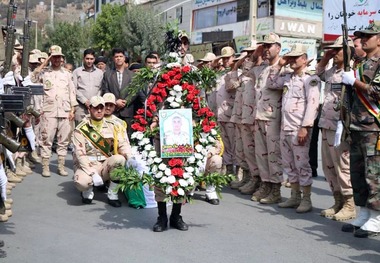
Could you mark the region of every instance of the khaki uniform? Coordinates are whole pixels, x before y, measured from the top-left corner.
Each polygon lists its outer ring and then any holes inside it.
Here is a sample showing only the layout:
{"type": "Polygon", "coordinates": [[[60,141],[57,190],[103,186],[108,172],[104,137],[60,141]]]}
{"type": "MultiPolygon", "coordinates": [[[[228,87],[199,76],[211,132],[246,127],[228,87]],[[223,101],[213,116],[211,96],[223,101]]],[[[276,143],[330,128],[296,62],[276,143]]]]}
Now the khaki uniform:
{"type": "Polygon", "coordinates": [[[86,106],[85,107],[85,102],[90,100],[91,97],[101,94],[101,88],[103,77],[103,71],[95,67],[90,71],[85,70],[84,67],[79,67],[73,71],[73,79],[74,85],[76,89],[76,98],[78,102],[78,106],[76,107],[75,114],[75,121],[80,122],[84,118],[87,113],[88,115],[88,110],[86,106]]]}
{"type": "Polygon", "coordinates": [[[341,85],[343,69],[338,69],[334,66],[328,70],[321,68],[317,68],[316,74],[320,77],[322,81],[325,81],[324,101],[319,122],[319,126],[322,130],[322,162],[324,174],[330,187],[333,192],[339,192],[345,195],[352,195],[352,188],[349,169],[350,169],[350,156],[349,152],[350,146],[348,142],[344,141],[338,147],[334,147],[335,133],[337,128],[337,124],[340,119],[340,112],[334,109],[340,100],[342,85],[341,85]]]}
{"type": "MultiPolygon", "coordinates": [[[[219,142],[217,142],[215,146],[210,149],[208,153],[205,169],[205,174],[220,173],[222,172],[223,158],[222,160],[221,151],[221,146],[219,142]]],[[[214,186],[212,185],[207,185],[206,190],[206,196],[209,200],[214,199],[218,199],[218,197],[214,186]]]]}
{"type": "Polygon", "coordinates": [[[107,157],[102,154],[85,135],[81,132],[80,128],[86,125],[93,127],[89,119],[87,118],[78,125],[74,131],[72,140],[74,145],[74,179],[76,187],[80,191],[87,191],[93,184],[91,175],[94,173],[98,173],[102,177],[103,181],[112,180],[116,180],[119,178],[110,178],[110,172],[114,167],[124,166],[127,159],[131,157],[131,148],[127,137],[125,137],[125,131],[121,125],[115,121],[103,120],[102,128],[100,133],[104,139],[106,139],[113,147],[117,147],[117,154],[107,157]],[[117,137],[117,143],[115,140],[117,137]]]}
{"type": "Polygon", "coordinates": [[[216,95],[216,104],[218,105],[217,112],[218,126],[220,127],[221,135],[224,144],[223,163],[225,165],[235,165],[235,127],[234,123],[230,122],[231,117],[235,99],[236,90],[228,88],[230,84],[230,79],[237,79],[236,72],[229,72],[221,77],[218,83],[219,88],[216,95]]]}
{"type": "Polygon", "coordinates": [[[252,68],[251,73],[256,81],[255,86],[255,101],[256,111],[254,141],[255,139],[255,153],[260,177],[263,182],[268,182],[277,184],[283,181],[281,162],[280,141],[281,106],[282,94],[282,90],[275,90],[267,88],[267,79],[272,66],[264,64],[252,68]]]}
{"type": "Polygon", "coordinates": [[[290,183],[298,183],[302,186],[310,186],[312,183],[312,170],[309,163],[309,150],[313,124],[318,112],[319,100],[320,78],[316,75],[311,76],[304,70],[301,75],[296,75],[289,73],[276,78],[273,74],[277,70],[272,70],[270,77],[270,86],[273,88],[279,88],[283,90],[282,109],[281,134],[281,147],[282,165],[285,173],[288,175],[290,183]],[[299,145],[298,140],[298,132],[300,128],[307,128],[308,131],[306,141],[304,145],[299,145]]]}
{"type": "Polygon", "coordinates": [[[64,69],[54,70],[48,68],[40,74],[35,71],[32,75],[32,82],[41,82],[44,87],[44,92],[42,105],[41,128],[41,158],[50,158],[51,154],[51,149],[55,135],[57,135],[57,154],[60,156],[66,156],[67,152],[67,147],[69,143],[72,131],[72,125],[68,118],[71,110],[73,108],[77,105],[75,89],[71,74],[64,69]]]}

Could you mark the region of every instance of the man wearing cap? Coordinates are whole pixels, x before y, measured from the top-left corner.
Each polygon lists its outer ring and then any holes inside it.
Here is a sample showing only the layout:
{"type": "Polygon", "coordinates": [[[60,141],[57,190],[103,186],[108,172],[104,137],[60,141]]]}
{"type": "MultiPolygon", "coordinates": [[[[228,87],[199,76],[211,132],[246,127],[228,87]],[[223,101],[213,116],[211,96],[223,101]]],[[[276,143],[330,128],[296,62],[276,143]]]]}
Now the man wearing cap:
{"type": "Polygon", "coordinates": [[[380,140],[380,122],[379,115],[380,81],[379,63],[380,65],[380,21],[375,21],[368,29],[354,32],[355,36],[361,38],[362,48],[367,54],[365,59],[358,66],[356,72],[344,72],[342,75],[342,83],[353,86],[353,98],[351,110],[351,122],[350,127],[352,144],[350,150],[350,169],[351,179],[355,204],[361,208],[358,217],[350,224],[344,224],[341,231],[348,232],[354,232],[354,237],[364,238],[380,234],[380,190],[379,186],[380,140]]]}
{"type": "Polygon", "coordinates": [[[146,97],[142,91],[139,91],[134,97],[129,105],[126,105],[126,101],[125,98],[129,95],[128,87],[132,80],[134,73],[127,68],[125,64],[126,58],[124,54],[124,50],[120,48],[114,48],[112,51],[112,55],[115,66],[115,69],[110,70],[106,71],[103,78],[102,87],[102,94],[109,93],[113,93],[116,98],[116,110],[115,115],[119,117],[125,121],[128,125],[128,132],[129,136],[132,133],[131,124],[136,111],[142,105],[144,105],[145,99],[146,97]]]}
{"type": "Polygon", "coordinates": [[[280,133],[282,164],[284,171],[288,176],[291,187],[291,198],[284,202],[278,204],[280,208],[297,208],[296,213],[304,213],[312,210],[311,198],[312,170],[310,165],[308,156],[314,121],[318,113],[319,101],[320,80],[317,75],[311,75],[307,70],[308,61],[307,52],[307,46],[302,44],[297,43],[292,48],[290,52],[284,56],[276,66],[272,68],[268,80],[268,88],[279,89],[283,91],[282,108],[281,135],[280,133]],[[294,72],[280,75],[281,68],[288,64],[294,72]],[[302,199],[300,188],[302,186],[302,199]]]}
{"type": "MultiPolygon", "coordinates": [[[[344,64],[343,37],[341,36],[336,39],[334,44],[326,47],[327,50],[317,66],[316,73],[325,83],[324,100],[319,121],[319,125],[322,135],[322,166],[325,177],[333,193],[334,201],[334,205],[327,209],[321,211],[321,215],[325,217],[331,217],[335,220],[341,221],[351,219],[356,217],[356,211],[354,201],[349,169],[350,169],[350,144],[346,141],[335,141],[335,136],[338,125],[341,126],[340,117],[340,112],[335,110],[339,102],[340,104],[342,87],[342,74],[344,70],[344,64]],[[333,59],[333,67],[327,70],[326,67],[330,60],[333,59]]],[[[348,38],[348,44],[351,49],[351,55],[354,55],[354,47],[352,39],[348,38]]]]}
{"type": "Polygon", "coordinates": [[[107,93],[103,95],[103,97],[105,104],[105,112],[104,117],[107,121],[114,122],[116,126],[117,124],[118,130],[118,132],[120,132],[122,137],[129,142],[128,136],[127,133],[127,126],[126,122],[121,119],[117,117],[113,114],[116,108],[116,99],[114,94],[110,93],[107,93]]]}
{"type": "Polygon", "coordinates": [[[263,203],[277,203],[281,201],[280,187],[283,180],[281,162],[280,141],[281,106],[282,90],[269,89],[267,86],[267,81],[270,70],[277,65],[280,58],[279,55],[281,48],[280,38],[277,34],[271,33],[264,37],[264,41],[258,46],[253,55],[253,60],[255,63],[258,58],[265,62],[252,68],[251,73],[255,81],[255,102],[256,110],[254,139],[255,141],[256,161],[258,166],[261,182],[259,189],[253,193],[251,200],[263,203]]]}
{"type": "Polygon", "coordinates": [[[120,166],[124,166],[127,159],[131,157],[131,148],[128,140],[124,137],[122,133],[114,132],[118,130],[114,121],[109,121],[104,118],[105,110],[105,102],[102,96],[95,96],[90,99],[89,110],[90,115],[83,120],[74,130],[72,139],[74,146],[74,181],[77,188],[82,193],[82,202],[85,204],[90,204],[94,198],[93,186],[102,186],[104,181],[110,180],[110,183],[107,194],[109,204],[114,207],[120,207],[121,203],[118,199],[118,182],[119,178],[113,177],[111,175],[112,170],[120,166]]]}
{"type": "MultiPolygon", "coordinates": [[[[235,125],[230,121],[232,114],[232,109],[234,104],[236,89],[229,89],[231,79],[236,77],[237,71],[233,72],[229,72],[221,75],[217,81],[217,92],[216,96],[217,114],[218,126],[220,127],[221,135],[224,144],[223,163],[226,168],[226,174],[234,174],[235,154],[235,125]]],[[[224,68],[229,70],[234,62],[234,58],[235,52],[232,47],[227,46],[227,47],[222,48],[220,58],[222,59],[224,68]]]]}
{"type": "Polygon", "coordinates": [[[74,119],[75,107],[77,105],[75,87],[72,78],[72,74],[61,68],[61,60],[64,56],[60,46],[54,45],[49,48],[50,55],[48,59],[32,72],[31,81],[36,83],[41,82],[44,87],[44,92],[41,113],[41,152],[42,161],[43,165],[42,176],[47,177],[51,176],[49,165],[51,154],[51,149],[55,136],[57,136],[58,174],[65,177],[69,174],[65,170],[65,158],[67,154],[67,150],[72,131],[71,123],[74,119]],[[45,69],[49,62],[51,65],[45,69]]]}
{"type": "Polygon", "coordinates": [[[187,52],[189,48],[189,40],[188,36],[185,31],[180,31],[178,37],[181,42],[181,44],[178,51],[179,54],[181,59],[182,59],[181,62],[182,65],[188,65],[193,63],[194,61],[194,59],[192,55],[191,54],[187,54],[187,52]]]}
{"type": "Polygon", "coordinates": [[[90,98],[97,95],[101,95],[101,88],[103,77],[103,71],[95,67],[94,63],[95,59],[95,51],[92,49],[86,49],[83,53],[83,66],[79,67],[73,71],[73,80],[76,90],[76,97],[78,104],[75,111],[75,118],[76,124],[79,124],[88,112],[90,98]]]}

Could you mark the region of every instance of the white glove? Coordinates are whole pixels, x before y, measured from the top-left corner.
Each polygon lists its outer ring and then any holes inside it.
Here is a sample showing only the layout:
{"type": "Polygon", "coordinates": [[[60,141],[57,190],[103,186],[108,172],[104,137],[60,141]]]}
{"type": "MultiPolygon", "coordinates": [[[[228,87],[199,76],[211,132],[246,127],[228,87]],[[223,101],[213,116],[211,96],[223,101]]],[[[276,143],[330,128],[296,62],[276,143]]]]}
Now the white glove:
{"type": "Polygon", "coordinates": [[[26,76],[22,82],[22,86],[27,87],[25,86],[35,85],[31,80],[30,76],[26,76]]]}
{"type": "Polygon", "coordinates": [[[96,186],[100,186],[104,184],[102,179],[100,175],[96,172],[92,175],[93,183],[93,185],[96,186]]]}
{"type": "Polygon", "coordinates": [[[6,74],[5,75],[3,79],[3,85],[8,85],[12,86],[16,85],[16,83],[14,77],[13,71],[10,71],[6,74]]]}
{"type": "Polygon", "coordinates": [[[353,86],[355,82],[356,79],[354,75],[354,73],[352,70],[348,72],[343,72],[342,75],[342,83],[344,84],[353,86]]]}
{"type": "Polygon", "coordinates": [[[8,198],[7,197],[6,191],[7,191],[6,187],[8,180],[7,182],[7,177],[4,170],[3,166],[0,163],[0,180],[1,194],[2,201],[3,199],[4,201],[8,198]]]}
{"type": "Polygon", "coordinates": [[[340,145],[341,141],[342,134],[343,130],[343,125],[342,121],[338,121],[337,126],[337,127],[334,140],[334,147],[338,147],[340,145]]]}

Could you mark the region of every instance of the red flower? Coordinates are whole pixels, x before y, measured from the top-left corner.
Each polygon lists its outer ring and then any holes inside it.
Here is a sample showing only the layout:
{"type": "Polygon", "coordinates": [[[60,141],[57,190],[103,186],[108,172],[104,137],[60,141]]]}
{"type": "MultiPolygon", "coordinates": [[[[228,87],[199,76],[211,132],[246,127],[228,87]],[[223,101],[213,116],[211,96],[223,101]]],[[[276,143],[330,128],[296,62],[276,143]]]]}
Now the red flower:
{"type": "Polygon", "coordinates": [[[153,115],[148,109],[146,112],[146,116],[150,118],[154,117],[153,116],[153,115]]]}
{"type": "Polygon", "coordinates": [[[139,121],[142,125],[147,125],[148,123],[144,118],[140,118],[139,121]]]}
{"type": "Polygon", "coordinates": [[[178,196],[178,194],[177,190],[173,189],[170,194],[173,196],[178,196]]]}
{"type": "Polygon", "coordinates": [[[212,121],[210,121],[209,124],[210,127],[213,128],[216,126],[216,122],[212,121]]]}
{"type": "Polygon", "coordinates": [[[167,73],[170,77],[174,77],[176,74],[177,73],[173,70],[172,70],[167,73]]]}
{"type": "Polygon", "coordinates": [[[173,187],[177,187],[179,184],[179,182],[177,181],[172,184],[173,187]]]}
{"type": "Polygon", "coordinates": [[[132,129],[137,131],[144,132],[145,130],[146,129],[139,124],[140,123],[135,123],[131,125],[132,129]]]}
{"type": "Polygon", "coordinates": [[[174,79],[177,80],[181,80],[182,79],[182,75],[180,74],[178,74],[174,76],[174,79]]]}
{"type": "Polygon", "coordinates": [[[162,97],[160,96],[156,96],[156,100],[158,103],[162,103],[163,101],[162,97]]]}
{"type": "Polygon", "coordinates": [[[171,159],[168,163],[169,165],[169,166],[173,167],[178,166],[183,166],[183,162],[182,159],[176,158],[171,159]]]}
{"type": "Polygon", "coordinates": [[[211,111],[209,110],[206,114],[207,117],[213,117],[215,114],[211,111]]]}
{"type": "Polygon", "coordinates": [[[162,82],[158,82],[157,85],[158,88],[160,89],[164,89],[166,86],[166,84],[162,82]]]}
{"type": "Polygon", "coordinates": [[[136,113],[139,114],[144,114],[145,109],[144,111],[144,109],[139,109],[139,111],[138,109],[136,113]]]}
{"type": "Polygon", "coordinates": [[[204,125],[202,128],[203,132],[208,133],[211,131],[211,127],[207,125],[204,125]]]}
{"type": "Polygon", "coordinates": [[[155,104],[151,104],[147,106],[149,107],[149,109],[153,112],[155,112],[157,109],[155,104]]]}
{"type": "Polygon", "coordinates": [[[168,74],[162,74],[162,76],[161,76],[163,80],[167,81],[168,79],[169,81],[170,77],[168,74]]]}
{"type": "Polygon", "coordinates": [[[193,104],[193,108],[194,110],[198,110],[199,108],[199,104],[193,104]]]}
{"type": "Polygon", "coordinates": [[[190,72],[191,68],[190,66],[185,66],[182,68],[182,72],[186,73],[189,72],[190,72]]]}
{"type": "Polygon", "coordinates": [[[194,99],[194,95],[190,93],[190,94],[187,95],[186,98],[189,102],[192,102],[194,99]]]}
{"type": "Polygon", "coordinates": [[[172,168],[171,170],[171,174],[174,176],[182,178],[183,176],[184,171],[183,170],[182,168],[172,168]]]}

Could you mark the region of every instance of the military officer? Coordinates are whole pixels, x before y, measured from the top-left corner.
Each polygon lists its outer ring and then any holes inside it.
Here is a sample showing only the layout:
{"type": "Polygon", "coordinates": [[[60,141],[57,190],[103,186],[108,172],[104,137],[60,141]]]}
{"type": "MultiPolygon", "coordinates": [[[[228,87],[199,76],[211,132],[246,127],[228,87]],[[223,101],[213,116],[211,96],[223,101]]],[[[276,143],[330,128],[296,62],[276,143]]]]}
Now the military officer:
{"type": "Polygon", "coordinates": [[[93,186],[102,186],[104,181],[111,180],[107,195],[109,205],[116,207],[120,207],[121,203],[118,199],[118,178],[112,177],[111,173],[113,169],[125,165],[126,160],[131,157],[131,148],[128,140],[123,135],[123,133],[118,132],[118,128],[114,121],[109,121],[104,118],[105,108],[105,103],[103,97],[95,96],[90,99],[89,110],[90,116],[86,118],[78,125],[74,131],[72,140],[74,145],[74,179],[77,189],[82,192],[82,202],[85,204],[90,204],[94,198],[93,186]]]}

